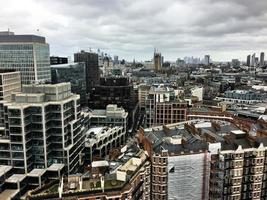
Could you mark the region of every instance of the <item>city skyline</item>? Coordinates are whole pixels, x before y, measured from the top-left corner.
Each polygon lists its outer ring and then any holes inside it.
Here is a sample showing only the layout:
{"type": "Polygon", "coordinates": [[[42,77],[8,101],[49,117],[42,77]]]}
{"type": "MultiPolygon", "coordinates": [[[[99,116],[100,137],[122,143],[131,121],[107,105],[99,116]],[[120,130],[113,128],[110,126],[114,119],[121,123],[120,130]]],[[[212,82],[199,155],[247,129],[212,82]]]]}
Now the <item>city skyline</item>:
{"type": "Polygon", "coordinates": [[[253,2],[246,0],[225,1],[219,0],[214,1],[206,0],[175,1],[171,0],[165,1],[141,1],[121,1],[117,0],[107,1],[58,1],[52,1],[26,0],[22,2],[17,0],[6,1],[0,13],[2,29],[13,31],[17,34],[22,34],[26,33],[40,35],[46,37],[51,49],[51,55],[71,56],[79,50],[99,49],[111,53],[127,60],[150,60],[153,56],[153,49],[157,47],[166,60],[175,61],[178,57],[182,58],[186,56],[203,57],[207,54],[215,61],[230,61],[234,58],[245,61],[247,55],[255,53],[266,52],[267,46],[266,30],[267,19],[266,13],[267,2],[263,0],[253,2]]]}

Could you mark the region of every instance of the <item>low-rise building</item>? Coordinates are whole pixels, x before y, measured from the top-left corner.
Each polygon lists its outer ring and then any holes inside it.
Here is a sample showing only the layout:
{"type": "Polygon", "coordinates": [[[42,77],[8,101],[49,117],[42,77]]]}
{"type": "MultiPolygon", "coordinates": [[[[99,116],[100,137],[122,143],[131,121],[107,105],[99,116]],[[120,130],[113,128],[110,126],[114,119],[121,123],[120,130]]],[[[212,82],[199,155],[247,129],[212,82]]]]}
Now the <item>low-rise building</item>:
{"type": "Polygon", "coordinates": [[[116,126],[114,127],[98,127],[89,129],[86,133],[85,146],[85,151],[84,149],[85,156],[85,160],[86,164],[90,164],[94,159],[102,159],[109,155],[109,152],[113,149],[120,147],[125,144],[126,140],[126,130],[122,127],[116,126]]]}
{"type": "Polygon", "coordinates": [[[91,110],[89,111],[90,123],[92,127],[95,126],[122,126],[126,131],[127,127],[128,117],[128,113],[123,108],[119,107],[115,104],[110,104],[106,106],[106,109],[97,109],[91,110]]]}
{"type": "Polygon", "coordinates": [[[150,183],[151,165],[148,159],[146,152],[136,147],[136,145],[131,145],[121,149],[120,155],[116,159],[108,161],[102,160],[93,162],[89,171],[84,174],[76,174],[63,179],[53,184],[47,185],[35,192],[35,191],[30,192],[27,198],[30,200],[36,200],[57,199],[61,198],[68,199],[86,200],[105,199],[129,199],[138,200],[143,199],[150,200],[150,183]],[[55,190],[51,189],[55,187],[55,190]]]}

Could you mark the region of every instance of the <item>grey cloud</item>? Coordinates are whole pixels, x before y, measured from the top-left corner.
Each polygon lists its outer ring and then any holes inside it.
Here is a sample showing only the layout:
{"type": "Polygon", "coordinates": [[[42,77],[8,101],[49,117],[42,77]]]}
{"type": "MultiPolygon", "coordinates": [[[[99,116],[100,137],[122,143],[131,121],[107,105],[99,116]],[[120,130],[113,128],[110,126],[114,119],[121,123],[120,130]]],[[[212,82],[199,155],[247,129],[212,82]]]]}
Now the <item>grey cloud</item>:
{"type": "MultiPolygon", "coordinates": [[[[202,56],[206,53],[210,53],[216,60],[229,60],[233,57],[224,57],[224,55],[230,55],[245,59],[247,52],[252,51],[261,51],[267,49],[267,29],[267,0],[261,0],[254,1],[248,0],[154,0],[66,0],[62,1],[58,0],[25,0],[29,5],[14,9],[10,7],[3,8],[0,13],[0,23],[1,27],[11,27],[15,32],[22,33],[28,33],[39,28],[42,35],[46,36],[51,48],[51,53],[55,55],[71,55],[80,49],[99,48],[104,50],[112,54],[117,54],[130,60],[134,58],[142,60],[147,59],[151,59],[154,46],[163,52],[167,59],[173,60],[179,57],[194,55],[195,56],[202,56]],[[41,12],[34,12],[34,9],[39,9],[41,12]]],[[[9,6],[21,6],[20,0],[10,0],[9,6]]]]}

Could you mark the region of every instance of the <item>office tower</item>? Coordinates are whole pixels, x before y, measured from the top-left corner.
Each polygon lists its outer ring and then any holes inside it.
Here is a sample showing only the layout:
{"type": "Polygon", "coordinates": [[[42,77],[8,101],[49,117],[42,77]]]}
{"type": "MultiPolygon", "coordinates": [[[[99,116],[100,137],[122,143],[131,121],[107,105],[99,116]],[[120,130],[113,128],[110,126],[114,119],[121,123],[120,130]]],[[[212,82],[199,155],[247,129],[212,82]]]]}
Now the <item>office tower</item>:
{"type": "Polygon", "coordinates": [[[210,55],[205,55],[204,59],[204,63],[205,65],[209,65],[210,63],[210,55]]]}
{"type": "Polygon", "coordinates": [[[1,102],[0,107],[0,124],[1,128],[0,159],[0,165],[11,165],[15,169],[16,173],[27,173],[36,168],[41,168],[46,169],[54,163],[59,163],[64,164],[67,173],[74,173],[80,168],[80,157],[84,147],[85,133],[89,119],[88,115],[81,114],[81,110],[79,102],[79,96],[71,93],[71,88],[70,83],[62,83],[52,85],[48,84],[44,85],[23,85],[22,92],[14,95],[11,102],[1,102]]]}
{"type": "Polygon", "coordinates": [[[162,67],[162,57],[160,52],[157,52],[155,49],[153,61],[154,61],[154,70],[157,71],[161,71],[162,67]]]}
{"type": "Polygon", "coordinates": [[[20,72],[13,70],[0,70],[0,100],[9,101],[11,100],[11,94],[16,92],[20,92],[21,90],[21,79],[20,72]]]}
{"type": "Polygon", "coordinates": [[[251,55],[248,55],[247,58],[247,66],[251,66],[251,55]]]}
{"type": "Polygon", "coordinates": [[[106,109],[106,106],[110,104],[116,104],[120,107],[124,108],[128,113],[129,118],[128,119],[128,123],[129,127],[133,127],[135,120],[135,116],[138,110],[138,100],[137,93],[134,89],[132,83],[130,83],[129,79],[125,77],[109,77],[103,78],[104,77],[100,78],[100,84],[95,86],[95,89],[91,92],[89,100],[89,108],[94,109],[106,109]]]}
{"type": "Polygon", "coordinates": [[[80,51],[82,52],[76,53],[74,55],[74,62],[84,62],[86,67],[86,88],[87,93],[90,93],[92,89],[95,85],[99,84],[100,74],[98,62],[98,54],[90,52],[80,51]]]}
{"type": "Polygon", "coordinates": [[[70,82],[71,84],[71,89],[72,93],[81,95],[80,96],[81,106],[86,106],[88,102],[87,103],[86,84],[86,69],[85,64],[84,62],[81,62],[77,63],[72,63],[66,64],[52,65],[51,68],[51,75],[52,83],[57,83],[70,82]]]}
{"type": "Polygon", "coordinates": [[[251,58],[251,66],[255,67],[256,65],[256,54],[254,53],[251,58]]]}
{"type": "Polygon", "coordinates": [[[32,35],[15,35],[13,32],[12,35],[9,31],[9,34],[0,34],[0,69],[13,69],[21,72],[21,78],[22,84],[39,83],[50,82],[51,80],[49,46],[46,42],[45,38],[40,36],[32,35]]]}
{"type": "Polygon", "coordinates": [[[181,122],[186,120],[187,107],[187,103],[184,101],[179,101],[173,89],[168,87],[162,86],[158,86],[160,87],[151,87],[151,88],[147,95],[145,103],[146,105],[145,109],[146,113],[146,125],[147,127],[158,126],[164,124],[169,124],[174,123],[181,122]]]}
{"type": "Polygon", "coordinates": [[[65,57],[51,56],[50,59],[50,63],[51,65],[66,64],[68,63],[68,59],[69,58],[65,57]]]}
{"type": "Polygon", "coordinates": [[[262,53],[261,51],[260,58],[260,66],[264,66],[264,56],[265,56],[263,51],[262,53]]]}

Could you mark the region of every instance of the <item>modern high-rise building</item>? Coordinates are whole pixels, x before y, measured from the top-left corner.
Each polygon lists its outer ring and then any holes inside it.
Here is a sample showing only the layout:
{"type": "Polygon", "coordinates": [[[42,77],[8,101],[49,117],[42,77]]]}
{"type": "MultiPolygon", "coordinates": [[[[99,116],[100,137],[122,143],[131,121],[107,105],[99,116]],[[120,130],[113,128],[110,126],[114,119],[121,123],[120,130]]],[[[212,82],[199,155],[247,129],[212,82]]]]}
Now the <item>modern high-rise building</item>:
{"type": "Polygon", "coordinates": [[[255,67],[256,65],[256,54],[254,53],[251,58],[251,66],[255,67]]]}
{"type": "Polygon", "coordinates": [[[205,55],[204,58],[204,63],[205,65],[209,65],[210,63],[210,55],[205,55]]]}
{"type": "Polygon", "coordinates": [[[16,173],[27,173],[36,168],[46,169],[54,163],[65,164],[66,173],[76,173],[82,163],[81,154],[84,148],[85,140],[85,134],[89,119],[89,114],[81,114],[80,101],[79,96],[71,93],[71,88],[70,83],[62,83],[52,85],[48,84],[44,85],[23,85],[21,93],[14,94],[11,102],[1,102],[0,105],[0,156],[0,165],[9,165],[13,167],[16,173]]]}
{"type": "Polygon", "coordinates": [[[79,94],[80,96],[81,106],[86,106],[87,104],[86,82],[86,69],[84,61],[79,63],[72,63],[66,64],[52,65],[51,68],[51,76],[52,82],[53,84],[57,83],[70,82],[71,84],[71,91],[75,94],[79,94]]]}
{"type": "Polygon", "coordinates": [[[160,52],[155,51],[154,54],[154,59],[153,57],[154,65],[154,70],[156,71],[160,71],[162,68],[162,57],[160,52]]]}
{"type": "Polygon", "coordinates": [[[131,127],[134,125],[135,121],[135,117],[138,112],[138,100],[137,93],[134,89],[132,84],[127,77],[105,77],[100,78],[100,84],[96,86],[95,87],[92,91],[90,95],[88,107],[92,109],[106,109],[106,106],[110,104],[117,104],[119,108],[120,107],[124,108],[128,113],[128,126],[131,127]]]}
{"type": "Polygon", "coordinates": [[[11,94],[15,92],[21,92],[21,78],[20,73],[19,71],[11,70],[0,70],[0,100],[9,101],[11,100],[11,94]]]}
{"type": "Polygon", "coordinates": [[[21,72],[21,78],[22,84],[39,83],[49,82],[51,81],[49,45],[46,42],[45,38],[40,36],[32,35],[16,35],[13,33],[9,32],[5,34],[0,34],[0,69],[13,69],[21,72]]]}
{"type": "Polygon", "coordinates": [[[264,66],[264,56],[265,56],[264,52],[261,52],[260,57],[260,66],[264,66]]]}
{"type": "Polygon", "coordinates": [[[99,84],[100,78],[100,74],[98,60],[98,54],[90,52],[80,51],[82,52],[76,53],[74,55],[74,62],[84,62],[86,67],[86,88],[87,93],[90,93],[92,89],[94,86],[99,84]]]}
{"type": "Polygon", "coordinates": [[[247,66],[250,66],[251,64],[251,55],[248,55],[247,58],[247,66]]]}

